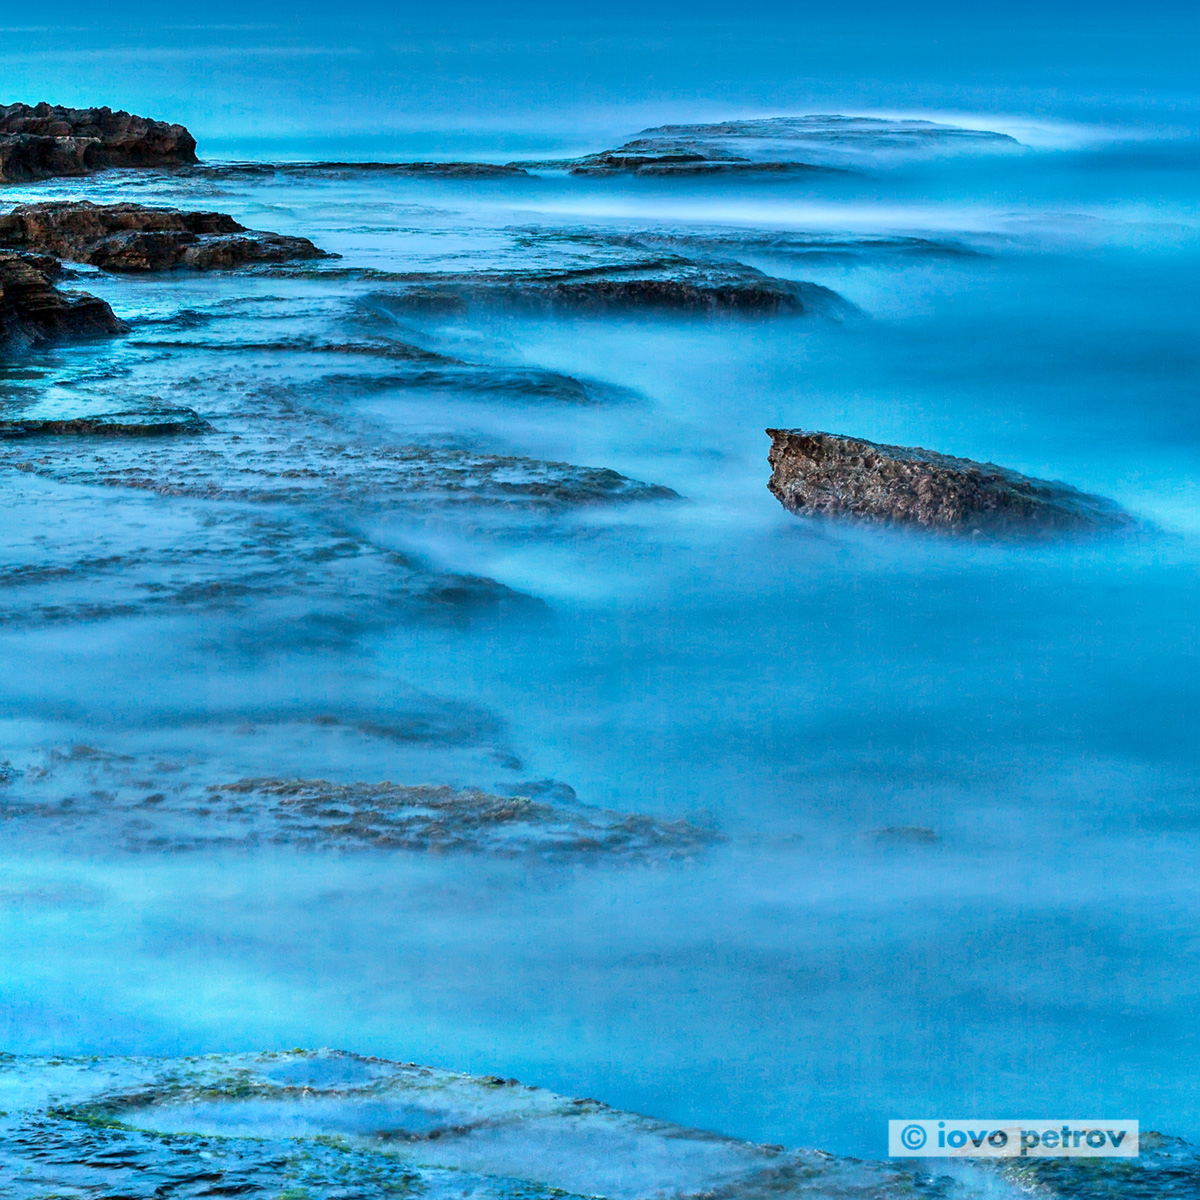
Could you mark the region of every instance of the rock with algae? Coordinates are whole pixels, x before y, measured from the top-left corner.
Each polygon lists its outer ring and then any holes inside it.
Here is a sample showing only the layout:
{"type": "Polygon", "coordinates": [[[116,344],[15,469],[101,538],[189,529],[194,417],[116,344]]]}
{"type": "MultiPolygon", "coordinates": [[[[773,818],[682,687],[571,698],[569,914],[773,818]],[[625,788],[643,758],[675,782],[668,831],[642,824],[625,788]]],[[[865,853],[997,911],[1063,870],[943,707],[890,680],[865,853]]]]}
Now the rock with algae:
{"type": "MultiPolygon", "coordinates": [[[[0,1058],[0,1177],[8,1180],[5,1200],[40,1200],[51,1195],[116,1199],[237,1195],[252,1200],[376,1200],[408,1194],[436,1200],[510,1200],[573,1196],[607,1197],[613,1200],[664,1200],[787,1197],[870,1200],[983,1196],[983,1188],[927,1176],[909,1167],[839,1158],[817,1151],[761,1146],[620,1111],[593,1100],[573,1099],[495,1076],[479,1077],[331,1051],[293,1052],[178,1058],[0,1058]]],[[[1019,1191],[993,1179],[992,1200],[1015,1198],[1019,1191]]]]}
{"type": "MultiPolygon", "coordinates": [[[[0,806],[0,821],[47,829],[133,852],[281,846],[305,850],[466,853],[562,862],[599,858],[636,862],[693,858],[725,839],[717,830],[682,820],[597,808],[559,795],[496,794],[477,788],[278,777],[253,777],[212,784],[202,761],[180,764],[115,754],[86,745],[51,750],[14,777],[0,806]]],[[[387,728],[359,720],[360,731],[387,738],[387,728]]],[[[399,737],[427,741],[440,731],[418,729],[399,737]]],[[[313,718],[315,724],[327,725],[334,718],[313,718]]]]}
{"type": "Polygon", "coordinates": [[[924,1164],[863,1161],[812,1150],[755,1144],[610,1108],[594,1099],[573,1099],[497,1076],[475,1076],[340,1052],[298,1051],[181,1058],[0,1056],[0,1172],[7,1200],[45,1200],[52,1195],[114,1200],[237,1195],[252,1200],[373,1200],[408,1195],[436,1200],[530,1200],[582,1196],[624,1200],[1015,1200],[1181,1200],[1200,1192],[1200,1156],[1181,1140],[1146,1133],[1139,1160],[1008,1160],[956,1164],[955,1175],[926,1173],[924,1164]]]}

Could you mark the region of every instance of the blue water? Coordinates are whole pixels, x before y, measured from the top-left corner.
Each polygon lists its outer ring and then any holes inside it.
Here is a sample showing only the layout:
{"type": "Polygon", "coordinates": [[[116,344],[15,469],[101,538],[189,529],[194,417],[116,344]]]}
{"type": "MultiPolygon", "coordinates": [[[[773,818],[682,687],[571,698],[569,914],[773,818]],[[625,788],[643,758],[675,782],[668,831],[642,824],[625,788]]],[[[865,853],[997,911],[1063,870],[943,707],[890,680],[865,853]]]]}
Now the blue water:
{"type": "Polygon", "coordinates": [[[243,28],[42,30],[3,33],[7,99],[107,102],[188,122],[208,159],[522,159],[600,150],[654,123],[811,112],[902,113],[1012,134],[1019,148],[921,159],[868,154],[858,173],[785,182],[541,177],[488,182],[367,177],[187,178],[120,174],[5,190],[4,198],[126,198],[215,208],[342,253],[342,274],[83,279],[136,328],[116,343],[55,350],[0,377],[5,406],[116,408],[151,397],[194,407],[227,433],[271,413],[281,430],[375,446],[418,444],[600,467],[676,490],[682,502],[542,509],[320,495],[280,507],[103,485],[84,462],[23,451],[0,472],[7,567],[63,573],[5,587],[0,643],[0,758],[26,771],[15,795],[54,750],[85,743],[155,774],[166,759],[208,781],[260,774],[498,788],[558,779],[587,804],[719,825],[729,842],[688,863],[517,864],[483,856],[350,855],[289,850],[133,854],[62,814],[5,822],[0,883],[0,1048],[16,1052],[183,1052],[318,1044],[489,1073],[752,1139],[879,1157],[888,1116],[1109,1114],[1196,1139],[1197,737],[1200,173],[1193,16],[1159,9],[1138,20],[1059,13],[746,20],[528,15],[510,26],[477,14],[404,26],[364,12],[359,28],[259,14],[243,28]],[[1136,537],[1068,546],[989,546],[797,520],[768,494],[764,428],[813,427],[993,461],[1112,497],[1144,521],[1136,537]],[[847,322],[410,313],[387,307],[388,282],[362,271],[487,270],[606,253],[628,235],[663,239],[835,289],[863,311],[847,322]],[[505,368],[559,371],[594,389],[588,403],[494,388],[411,386],[381,366],[211,345],[370,334],[505,368]],[[488,577],[544,604],[441,622],[412,613],[360,570],[336,577],[297,568],[352,542],[364,565],[394,551],[433,570],[488,577]],[[156,592],[260,570],[271,545],[271,581],[231,602],[156,605],[156,592]],[[937,842],[880,842],[873,830],[928,827],[937,842]],[[372,735],[433,714],[441,724],[421,735],[372,735]]]}

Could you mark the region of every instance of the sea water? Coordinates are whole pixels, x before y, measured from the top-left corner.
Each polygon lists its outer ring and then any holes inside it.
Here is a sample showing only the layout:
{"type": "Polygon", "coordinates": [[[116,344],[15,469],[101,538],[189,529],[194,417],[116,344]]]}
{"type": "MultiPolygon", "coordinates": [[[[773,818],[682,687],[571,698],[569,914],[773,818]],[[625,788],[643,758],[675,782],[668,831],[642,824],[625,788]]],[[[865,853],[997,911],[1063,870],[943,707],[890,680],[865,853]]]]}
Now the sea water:
{"type": "Polygon", "coordinates": [[[0,476],[5,552],[0,568],[0,758],[11,764],[0,889],[0,1041],[8,1052],[165,1054],[320,1045],[508,1077],[738,1137],[880,1157],[885,1119],[916,1112],[1109,1113],[1196,1138],[1197,798],[1198,167],[1196,112],[1166,16],[1133,34],[1124,78],[1119,20],[1108,14],[1071,61],[1083,80],[1058,92],[1048,82],[1051,37],[1043,28],[1022,65],[1012,21],[986,50],[956,27],[962,68],[917,55],[915,77],[879,63],[904,37],[822,24],[814,81],[744,36],[714,76],[711,34],[669,27],[661,96],[633,69],[651,49],[615,25],[620,54],[574,34],[558,57],[528,40],[370,50],[352,31],[113,35],[82,59],[33,31],[13,32],[4,59],[27,100],[102,101],[190,123],[206,160],[522,159],[602,149],[653,123],[836,111],[910,116],[1012,134],[1017,145],[926,157],[864,147],[846,172],[774,180],[564,176],[431,180],[386,174],[115,174],[4,189],[4,199],[123,199],[227,211],[249,226],[305,235],[342,258],[303,272],[116,277],[85,270],[80,282],[133,324],[128,339],[49,350],[0,373],[5,415],[186,405],[264,458],[259,486],[310,464],[300,444],[400,447],[605,469],[678,494],[619,503],[450,503],[443,493],[375,496],[361,459],[347,459],[345,487],[271,503],[232,484],[231,457],[158,458],[154,486],[120,487],[122,466],[21,442],[0,476]],[[533,792],[719,831],[724,840],[685,859],[539,858],[210,844],[159,851],[104,820],[105,775],[122,762],[154,792],[175,771],[209,784],[263,776],[533,792]],[[991,461],[1113,498],[1141,521],[1134,536],[1063,544],[983,544],[792,517],[767,492],[766,427],[807,427],[991,461]],[[859,310],[845,319],[410,310],[389,300],[409,272],[483,273],[614,259],[632,239],[831,287],[859,310]],[[364,339],[451,356],[484,372],[455,380],[303,349],[364,339]],[[369,575],[389,554],[415,576],[491,581],[485,600],[422,607],[369,575]],[[30,812],[16,800],[56,763],[74,805],[30,812]],[[424,70],[438,104],[396,97],[396,56],[424,70]],[[279,94],[257,96],[249,76],[271,48],[279,94]],[[557,76],[566,61],[595,63],[595,93],[557,76]],[[290,106],[326,68],[333,92],[311,108],[290,106]],[[387,100],[383,134],[363,112],[387,100]]]}

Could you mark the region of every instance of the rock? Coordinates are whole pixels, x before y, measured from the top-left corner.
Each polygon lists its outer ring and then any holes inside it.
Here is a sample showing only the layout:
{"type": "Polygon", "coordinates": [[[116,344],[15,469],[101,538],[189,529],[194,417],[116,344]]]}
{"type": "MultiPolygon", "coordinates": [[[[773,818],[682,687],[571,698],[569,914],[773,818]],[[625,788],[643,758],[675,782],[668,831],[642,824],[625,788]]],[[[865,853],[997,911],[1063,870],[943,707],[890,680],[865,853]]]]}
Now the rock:
{"type": "Polygon", "coordinates": [[[364,162],[318,161],[263,163],[238,162],[203,164],[186,171],[187,175],[214,178],[275,175],[302,176],[318,174],[352,175],[365,173],[376,174],[417,175],[457,178],[501,178],[528,177],[528,171],[520,164],[498,164],[478,162],[364,162]]]}
{"type": "Polygon", "coordinates": [[[738,157],[712,157],[699,153],[673,152],[668,150],[661,153],[632,154],[621,152],[607,152],[578,160],[568,167],[571,175],[603,175],[617,173],[627,173],[643,176],[709,175],[782,173],[818,171],[827,169],[809,163],[772,161],[758,162],[738,157]]]}
{"type": "Polygon", "coordinates": [[[855,309],[834,292],[816,284],[779,279],[738,263],[698,263],[681,260],[650,262],[644,267],[593,268],[567,272],[412,276],[400,298],[411,305],[432,308],[457,308],[472,302],[513,304],[554,310],[597,311],[632,308],[701,313],[736,312],[777,315],[820,313],[842,317],[855,309]]]}
{"type": "Polygon", "coordinates": [[[0,183],[79,175],[110,167],[153,167],[197,163],[196,142],[185,127],[106,108],[73,109],[41,103],[34,106],[23,104],[0,106],[0,183]]]}
{"type": "Polygon", "coordinates": [[[50,340],[114,335],[127,331],[127,326],[116,317],[107,303],[87,293],[74,291],[60,291],[51,281],[58,268],[57,262],[39,256],[0,252],[0,354],[26,348],[50,340]]]}
{"type": "Polygon", "coordinates": [[[936,845],[941,840],[935,830],[921,826],[889,826],[866,832],[864,836],[878,844],[888,846],[925,845],[936,845]]]}
{"type": "Polygon", "coordinates": [[[691,125],[670,125],[643,130],[638,136],[617,148],[574,159],[512,164],[534,169],[564,170],[577,175],[633,174],[662,175],[836,171],[861,168],[881,160],[923,158],[970,150],[1005,150],[1018,148],[1018,143],[1007,135],[921,120],[901,120],[833,115],[810,115],[691,125]]]}
{"type": "MultiPolygon", "coordinates": [[[[691,859],[727,841],[719,830],[687,821],[581,804],[567,785],[528,789],[542,794],[498,794],[474,788],[381,782],[350,782],[284,777],[256,777],[209,783],[202,760],[194,760],[185,772],[151,758],[114,754],[92,746],[77,745],[40,754],[12,776],[4,795],[4,820],[40,823],[135,853],[210,849],[219,846],[277,846],[305,850],[465,853],[562,862],[606,858],[614,862],[662,862],[691,859]]],[[[405,743],[479,744],[499,731],[488,715],[429,709],[415,721],[387,726],[369,720],[356,723],[360,734],[405,743]]],[[[336,715],[325,714],[308,720],[326,729],[343,724],[336,715]]]]}
{"type": "Polygon", "coordinates": [[[249,230],[224,213],[194,212],[129,204],[99,205],[84,201],[56,201],[20,206],[0,217],[0,246],[61,257],[116,272],[145,272],[184,268],[200,270],[225,269],[255,262],[277,262],[328,257],[306,238],[249,230]]]}
{"type": "Polygon", "coordinates": [[[211,426],[191,409],[159,409],[113,413],[66,418],[0,420],[0,439],[43,435],[75,435],[137,437],[203,433],[211,430],[211,426]]]}
{"type": "MultiPolygon", "coordinates": [[[[503,1073],[479,1076],[339,1052],[294,1050],[171,1058],[0,1056],[0,1176],[11,1181],[4,1200],[36,1200],[69,1194],[96,1198],[238,1196],[248,1200],[385,1200],[579,1200],[583,1197],[671,1197],[675,1200],[830,1200],[969,1200],[1029,1193],[1000,1190],[989,1164],[962,1162],[953,1183],[904,1163],[856,1160],[817,1151],[756,1144],[525,1085],[503,1073]]],[[[1200,1176],[1195,1154],[1185,1147],[1166,1161],[1157,1158],[1130,1182],[1128,1159],[1109,1172],[1100,1160],[1078,1160],[1099,1186],[1065,1193],[1042,1186],[1032,1194],[1088,1200],[1112,1196],[1185,1196],[1200,1176]]],[[[28,898],[35,914],[46,904],[44,891],[28,898]]],[[[1056,1162],[1012,1159],[1023,1170],[1056,1162]]]]}
{"type": "Polygon", "coordinates": [[[16,135],[0,134],[0,182],[21,182],[58,177],[84,176],[91,172],[86,158],[95,145],[92,140],[69,137],[57,138],[40,137],[26,134],[16,135]]]}
{"type": "Polygon", "coordinates": [[[989,463],[981,463],[921,449],[878,444],[854,438],[813,431],[768,429],[773,444],[768,459],[774,471],[767,487],[790,512],[806,516],[848,516],[871,522],[910,525],[952,534],[1031,535],[1113,530],[1129,527],[1133,519],[1111,501],[1076,490],[1065,483],[1038,480],[989,463]]]}

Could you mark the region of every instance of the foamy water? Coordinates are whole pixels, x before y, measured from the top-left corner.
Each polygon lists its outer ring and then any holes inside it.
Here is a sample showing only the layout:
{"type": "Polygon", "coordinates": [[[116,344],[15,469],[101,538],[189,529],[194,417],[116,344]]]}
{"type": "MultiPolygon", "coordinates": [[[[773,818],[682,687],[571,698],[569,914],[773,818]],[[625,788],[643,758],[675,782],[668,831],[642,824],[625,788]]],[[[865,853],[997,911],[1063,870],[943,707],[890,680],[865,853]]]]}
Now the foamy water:
{"type": "MultiPolygon", "coordinates": [[[[879,1157],[886,1118],[916,1111],[1107,1112],[1193,1138],[1196,879],[1197,257],[1194,142],[1100,116],[1040,120],[929,108],[923,114],[1017,137],[1019,149],[887,162],[854,175],[763,181],[535,177],[483,182],[364,176],[181,176],[121,173],[7,190],[6,200],[76,196],[221,209],[254,227],[302,234],[344,257],[308,270],[137,278],[81,274],[134,328],[112,344],[62,347],[0,372],[5,415],[186,405],[216,428],[202,444],[61,453],[55,444],[8,443],[0,482],[7,550],[0,572],[5,844],[0,901],[0,1029],[10,1052],[184,1053],[320,1045],[503,1076],[741,1138],[879,1157]],[[982,545],[795,519],[766,491],[766,426],[804,426],[989,460],[1114,498],[1144,522],[1133,538],[1058,546],[982,545]],[[726,840],[687,853],[515,859],[479,847],[443,854],[241,842],[204,809],[208,790],[248,776],[427,785],[547,797],[722,833],[726,840]],[[397,306],[398,273],[552,269],[665,250],[829,286],[862,310],[852,319],[550,316],[484,308],[451,315],[397,306]],[[434,368],[316,348],[330,343],[414,348],[467,365],[434,368]],[[444,490],[466,457],[489,456],[482,501],[444,490]],[[437,487],[396,476],[395,448],[409,448],[437,487]],[[503,486],[550,470],[558,499],[503,486]]],[[[270,158],[313,157],[299,140],[270,158]]]]}

